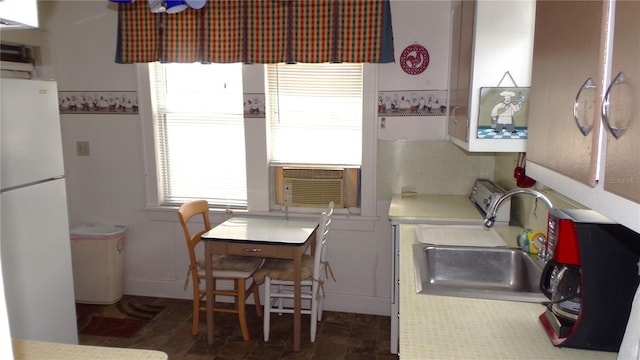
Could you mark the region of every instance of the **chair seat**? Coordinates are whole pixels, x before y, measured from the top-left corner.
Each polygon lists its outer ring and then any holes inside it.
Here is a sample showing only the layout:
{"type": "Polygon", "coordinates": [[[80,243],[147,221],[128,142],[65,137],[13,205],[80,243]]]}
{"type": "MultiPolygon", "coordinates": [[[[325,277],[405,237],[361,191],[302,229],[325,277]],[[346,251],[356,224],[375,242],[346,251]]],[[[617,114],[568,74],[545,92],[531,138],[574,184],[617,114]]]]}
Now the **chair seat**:
{"type": "MultiPolygon", "coordinates": [[[[270,279],[286,281],[294,281],[293,272],[293,260],[271,259],[266,259],[262,267],[254,273],[253,278],[255,283],[259,285],[264,283],[265,276],[269,275],[270,279]]],[[[301,268],[301,280],[310,279],[313,275],[314,258],[312,256],[304,254],[302,259],[301,268]]]]}
{"type": "MultiPolygon", "coordinates": [[[[264,260],[263,258],[258,258],[227,255],[217,255],[212,257],[213,271],[213,278],[248,278],[263,264],[264,260]]],[[[205,274],[205,258],[203,257],[197,260],[198,272],[201,276],[205,274]]]]}

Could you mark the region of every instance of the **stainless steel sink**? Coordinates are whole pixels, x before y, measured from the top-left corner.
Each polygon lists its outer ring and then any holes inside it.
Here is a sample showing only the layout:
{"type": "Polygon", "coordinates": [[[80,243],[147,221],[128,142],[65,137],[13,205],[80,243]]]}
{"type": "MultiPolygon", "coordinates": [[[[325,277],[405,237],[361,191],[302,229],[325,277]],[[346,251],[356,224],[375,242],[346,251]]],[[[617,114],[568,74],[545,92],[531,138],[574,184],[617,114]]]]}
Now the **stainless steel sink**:
{"type": "Polygon", "coordinates": [[[413,248],[416,278],[416,293],[461,297],[530,302],[540,302],[549,300],[539,291],[539,283],[542,269],[527,253],[518,249],[431,245],[423,244],[415,244],[413,248]]]}

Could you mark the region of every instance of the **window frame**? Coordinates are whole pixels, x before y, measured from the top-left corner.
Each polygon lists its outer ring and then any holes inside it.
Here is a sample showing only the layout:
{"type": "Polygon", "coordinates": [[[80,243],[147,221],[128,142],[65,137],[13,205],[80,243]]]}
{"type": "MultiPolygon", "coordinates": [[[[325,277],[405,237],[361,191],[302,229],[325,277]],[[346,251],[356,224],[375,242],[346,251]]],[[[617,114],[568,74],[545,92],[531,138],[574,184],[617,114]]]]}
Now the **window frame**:
{"type": "MultiPolygon", "coordinates": [[[[378,65],[365,63],[363,67],[363,113],[362,136],[361,195],[359,209],[345,209],[336,213],[350,213],[364,217],[376,217],[376,197],[377,125],[377,75],[378,65]]],[[[244,118],[247,165],[247,214],[274,214],[270,208],[271,198],[269,161],[267,155],[267,118],[244,118]]],[[[145,208],[152,210],[160,208],[172,209],[176,207],[162,206],[160,201],[155,145],[155,129],[151,101],[150,78],[147,64],[136,64],[139,94],[139,119],[141,127],[142,148],[145,176],[145,208]]],[[[243,93],[265,93],[264,74],[264,66],[260,64],[243,65],[243,93]]]]}
{"type": "MultiPolygon", "coordinates": [[[[180,73],[181,69],[171,71],[171,66],[194,66],[191,64],[164,64],[156,62],[147,64],[150,74],[152,96],[151,103],[153,107],[156,152],[156,160],[159,164],[157,174],[160,178],[158,195],[160,203],[168,206],[180,204],[199,195],[189,193],[196,187],[206,193],[208,186],[214,186],[204,199],[209,201],[210,206],[231,209],[246,209],[246,177],[243,112],[242,83],[226,86],[242,77],[242,65],[238,63],[234,64],[195,64],[202,68],[202,80],[209,84],[208,89],[189,93],[182,86],[193,86],[185,82],[172,89],[166,82],[197,77],[197,73],[188,74],[180,73]],[[192,163],[174,160],[189,157],[195,153],[204,153],[217,154],[229,151],[229,158],[219,161],[219,165],[202,171],[206,179],[213,179],[222,175],[229,166],[235,166],[234,174],[220,181],[221,187],[209,181],[204,183],[200,180],[190,185],[194,168],[176,170],[177,178],[168,176],[178,167],[188,164],[196,168],[202,165],[202,160],[192,163]],[[169,152],[169,148],[176,143],[169,142],[174,136],[165,129],[173,127],[178,131],[186,131],[191,126],[208,127],[215,132],[208,133],[200,131],[189,135],[189,139],[198,143],[186,148],[182,146],[178,147],[176,152],[169,152]],[[211,96],[223,98],[224,105],[211,108],[209,101],[211,96]],[[215,130],[228,131],[233,130],[221,139],[215,130]],[[226,68],[206,69],[216,65],[226,68]],[[188,102],[197,98],[196,106],[188,102]],[[226,143],[230,138],[235,139],[232,143],[226,143]],[[236,171],[244,171],[241,177],[236,171]],[[170,77],[182,74],[177,79],[170,77]],[[215,127],[214,122],[224,127],[215,127]],[[185,94],[189,94],[187,99],[183,98],[185,94]],[[213,143],[207,144],[210,139],[213,143]]],[[[188,71],[201,71],[192,68],[188,71]]]]}

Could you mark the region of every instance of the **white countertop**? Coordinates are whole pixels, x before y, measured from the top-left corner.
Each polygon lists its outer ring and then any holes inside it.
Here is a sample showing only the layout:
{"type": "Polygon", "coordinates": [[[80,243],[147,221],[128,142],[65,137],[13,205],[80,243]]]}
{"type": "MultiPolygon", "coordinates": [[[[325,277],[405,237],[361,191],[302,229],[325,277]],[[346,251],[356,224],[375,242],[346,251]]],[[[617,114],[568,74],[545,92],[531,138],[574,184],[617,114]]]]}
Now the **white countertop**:
{"type": "MultiPolygon", "coordinates": [[[[545,311],[543,305],[528,303],[416,294],[413,264],[412,245],[417,242],[416,225],[403,223],[400,227],[400,340],[399,356],[401,360],[477,359],[616,359],[616,353],[591,351],[566,348],[557,348],[552,345],[539,322],[537,317],[545,311]]],[[[520,227],[499,227],[494,228],[504,237],[508,244],[515,245],[515,236],[520,231],[520,227]]]]}
{"type": "Polygon", "coordinates": [[[389,218],[392,222],[399,223],[440,223],[444,224],[448,223],[463,224],[461,223],[481,224],[483,219],[480,213],[469,199],[468,195],[422,195],[420,194],[415,197],[402,197],[399,195],[394,195],[389,208],[389,218]]]}
{"type": "Polygon", "coordinates": [[[100,346],[76,345],[36,341],[20,340],[13,340],[12,344],[14,360],[88,360],[86,359],[98,360],[133,359],[140,360],[164,360],[168,359],[167,354],[161,351],[123,348],[104,347],[100,346]]]}

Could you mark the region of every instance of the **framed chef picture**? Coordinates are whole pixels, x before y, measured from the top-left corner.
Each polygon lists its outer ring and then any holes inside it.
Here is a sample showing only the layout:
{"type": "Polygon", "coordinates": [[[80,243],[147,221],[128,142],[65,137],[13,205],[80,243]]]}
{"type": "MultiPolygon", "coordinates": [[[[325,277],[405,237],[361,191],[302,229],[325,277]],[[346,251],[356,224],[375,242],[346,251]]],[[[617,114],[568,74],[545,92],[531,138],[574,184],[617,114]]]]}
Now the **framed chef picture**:
{"type": "Polygon", "coordinates": [[[478,116],[477,138],[482,139],[527,139],[528,135],[527,126],[529,87],[482,87],[480,94],[480,104],[478,116]]]}

